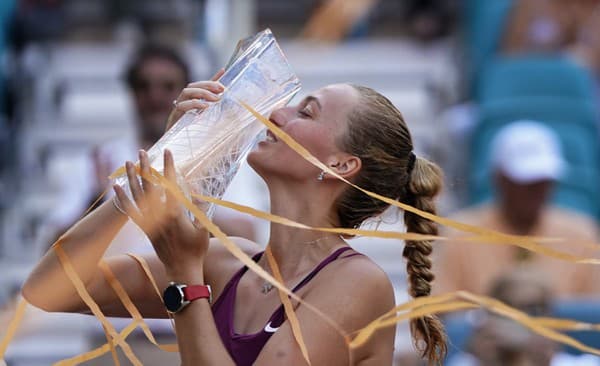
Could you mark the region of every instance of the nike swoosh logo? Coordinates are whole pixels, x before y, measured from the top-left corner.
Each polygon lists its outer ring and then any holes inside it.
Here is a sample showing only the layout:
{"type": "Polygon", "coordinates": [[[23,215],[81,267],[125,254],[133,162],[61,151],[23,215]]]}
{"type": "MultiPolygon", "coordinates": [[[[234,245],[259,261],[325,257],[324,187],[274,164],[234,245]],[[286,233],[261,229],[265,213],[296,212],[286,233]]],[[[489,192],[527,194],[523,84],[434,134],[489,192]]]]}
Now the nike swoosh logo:
{"type": "Polygon", "coordinates": [[[271,322],[270,322],[265,326],[264,331],[268,333],[272,333],[276,332],[279,328],[280,327],[275,328],[271,327],[271,322]]]}

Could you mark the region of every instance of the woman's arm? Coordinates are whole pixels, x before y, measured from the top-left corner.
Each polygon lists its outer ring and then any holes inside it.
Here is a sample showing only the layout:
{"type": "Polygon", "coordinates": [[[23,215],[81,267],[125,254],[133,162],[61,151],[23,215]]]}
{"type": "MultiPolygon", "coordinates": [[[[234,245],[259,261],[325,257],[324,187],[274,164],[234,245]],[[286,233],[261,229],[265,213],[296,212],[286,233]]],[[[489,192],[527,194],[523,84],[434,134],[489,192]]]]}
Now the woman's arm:
{"type": "MultiPolygon", "coordinates": [[[[69,258],[84,284],[89,285],[98,276],[99,272],[97,265],[106,250],[115,236],[127,221],[127,217],[118,211],[111,202],[107,201],[82,219],[65,233],[56,245],[60,246],[69,258]]],[[[53,248],[51,248],[44,256],[32,272],[22,288],[24,298],[33,305],[47,311],[76,311],[85,306],[77,294],[74,287],[62,268],[53,248]]]]}
{"type": "MultiPolygon", "coordinates": [[[[174,314],[175,325],[178,345],[182,363],[182,366],[205,365],[236,365],[222,343],[220,336],[216,327],[210,304],[207,299],[200,299],[192,302],[182,310],[174,314]]],[[[178,271],[169,272],[169,278],[175,282],[179,283],[195,285],[205,283],[202,268],[182,268],[178,271]]]]}
{"type": "MultiPolygon", "coordinates": [[[[76,271],[96,301],[103,299],[110,303],[119,302],[97,266],[115,236],[127,221],[127,216],[118,211],[111,202],[106,202],[73,226],[61,239],[59,244],[71,261],[76,271]]],[[[32,304],[47,311],[78,312],[87,312],[87,307],[80,298],[64,271],[52,248],[45,255],[30,275],[22,289],[23,296],[32,304]]],[[[192,109],[206,109],[207,103],[192,98],[202,98],[206,101],[218,100],[216,93],[223,91],[223,86],[215,81],[202,81],[191,84],[182,91],[167,124],[167,130],[186,112],[192,109]]],[[[119,280],[132,285],[124,287],[133,293],[143,297],[151,295],[146,291],[150,288],[152,296],[156,297],[153,289],[148,284],[143,272],[130,257],[120,257],[107,260],[109,265],[119,280]],[[141,282],[135,282],[130,279],[143,279],[141,282]]],[[[158,283],[164,284],[164,267],[154,254],[146,258],[158,283]]],[[[212,79],[217,80],[224,71],[220,70],[212,79]]],[[[136,176],[130,169],[129,180],[136,176]]],[[[117,309],[118,313],[125,309],[117,309]]]]}

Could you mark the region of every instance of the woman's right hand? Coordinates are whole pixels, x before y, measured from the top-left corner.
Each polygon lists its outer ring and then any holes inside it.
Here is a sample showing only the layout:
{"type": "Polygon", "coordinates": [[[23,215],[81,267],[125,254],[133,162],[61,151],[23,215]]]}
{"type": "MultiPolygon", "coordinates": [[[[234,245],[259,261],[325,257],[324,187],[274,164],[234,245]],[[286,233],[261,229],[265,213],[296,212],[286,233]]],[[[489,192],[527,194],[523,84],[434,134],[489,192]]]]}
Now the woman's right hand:
{"type": "Polygon", "coordinates": [[[218,80],[224,73],[224,69],[220,69],[209,81],[204,81],[192,82],[185,88],[182,91],[174,103],[175,105],[168,118],[166,130],[169,130],[187,111],[195,109],[202,110],[207,108],[210,102],[215,102],[221,99],[220,98],[219,94],[224,91],[224,87],[218,80]]]}

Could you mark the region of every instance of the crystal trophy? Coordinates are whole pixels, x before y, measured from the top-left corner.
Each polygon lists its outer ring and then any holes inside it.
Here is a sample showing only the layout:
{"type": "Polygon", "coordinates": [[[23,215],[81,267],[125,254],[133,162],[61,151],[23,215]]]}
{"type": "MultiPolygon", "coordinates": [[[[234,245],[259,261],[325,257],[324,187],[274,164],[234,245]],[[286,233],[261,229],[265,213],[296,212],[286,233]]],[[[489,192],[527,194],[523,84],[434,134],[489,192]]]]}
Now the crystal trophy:
{"type": "MultiPolygon", "coordinates": [[[[300,89],[300,83],[290,66],[271,31],[267,29],[253,36],[240,41],[227,65],[224,73],[219,80],[225,88],[220,100],[209,104],[208,108],[201,111],[196,110],[187,112],[159,140],[148,152],[151,166],[158,171],[163,172],[163,152],[167,148],[173,153],[179,185],[186,194],[195,193],[217,198],[221,198],[248,153],[266,131],[264,125],[253,117],[239,102],[244,102],[263,115],[269,115],[271,111],[287,104],[300,89]]],[[[195,202],[210,218],[214,212],[214,206],[206,202],[195,202]]],[[[126,175],[117,177],[115,182],[125,189],[130,196],[126,175]]]]}

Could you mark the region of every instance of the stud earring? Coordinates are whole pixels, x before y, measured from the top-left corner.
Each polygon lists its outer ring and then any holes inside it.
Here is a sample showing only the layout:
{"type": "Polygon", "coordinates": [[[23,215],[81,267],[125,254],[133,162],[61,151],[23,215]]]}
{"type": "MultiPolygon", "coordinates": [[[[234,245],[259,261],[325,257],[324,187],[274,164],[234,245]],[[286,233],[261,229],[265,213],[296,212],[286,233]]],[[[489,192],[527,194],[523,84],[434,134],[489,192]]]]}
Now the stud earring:
{"type": "Polygon", "coordinates": [[[317,179],[319,181],[323,181],[326,173],[325,171],[321,171],[318,176],[317,179]]]}

